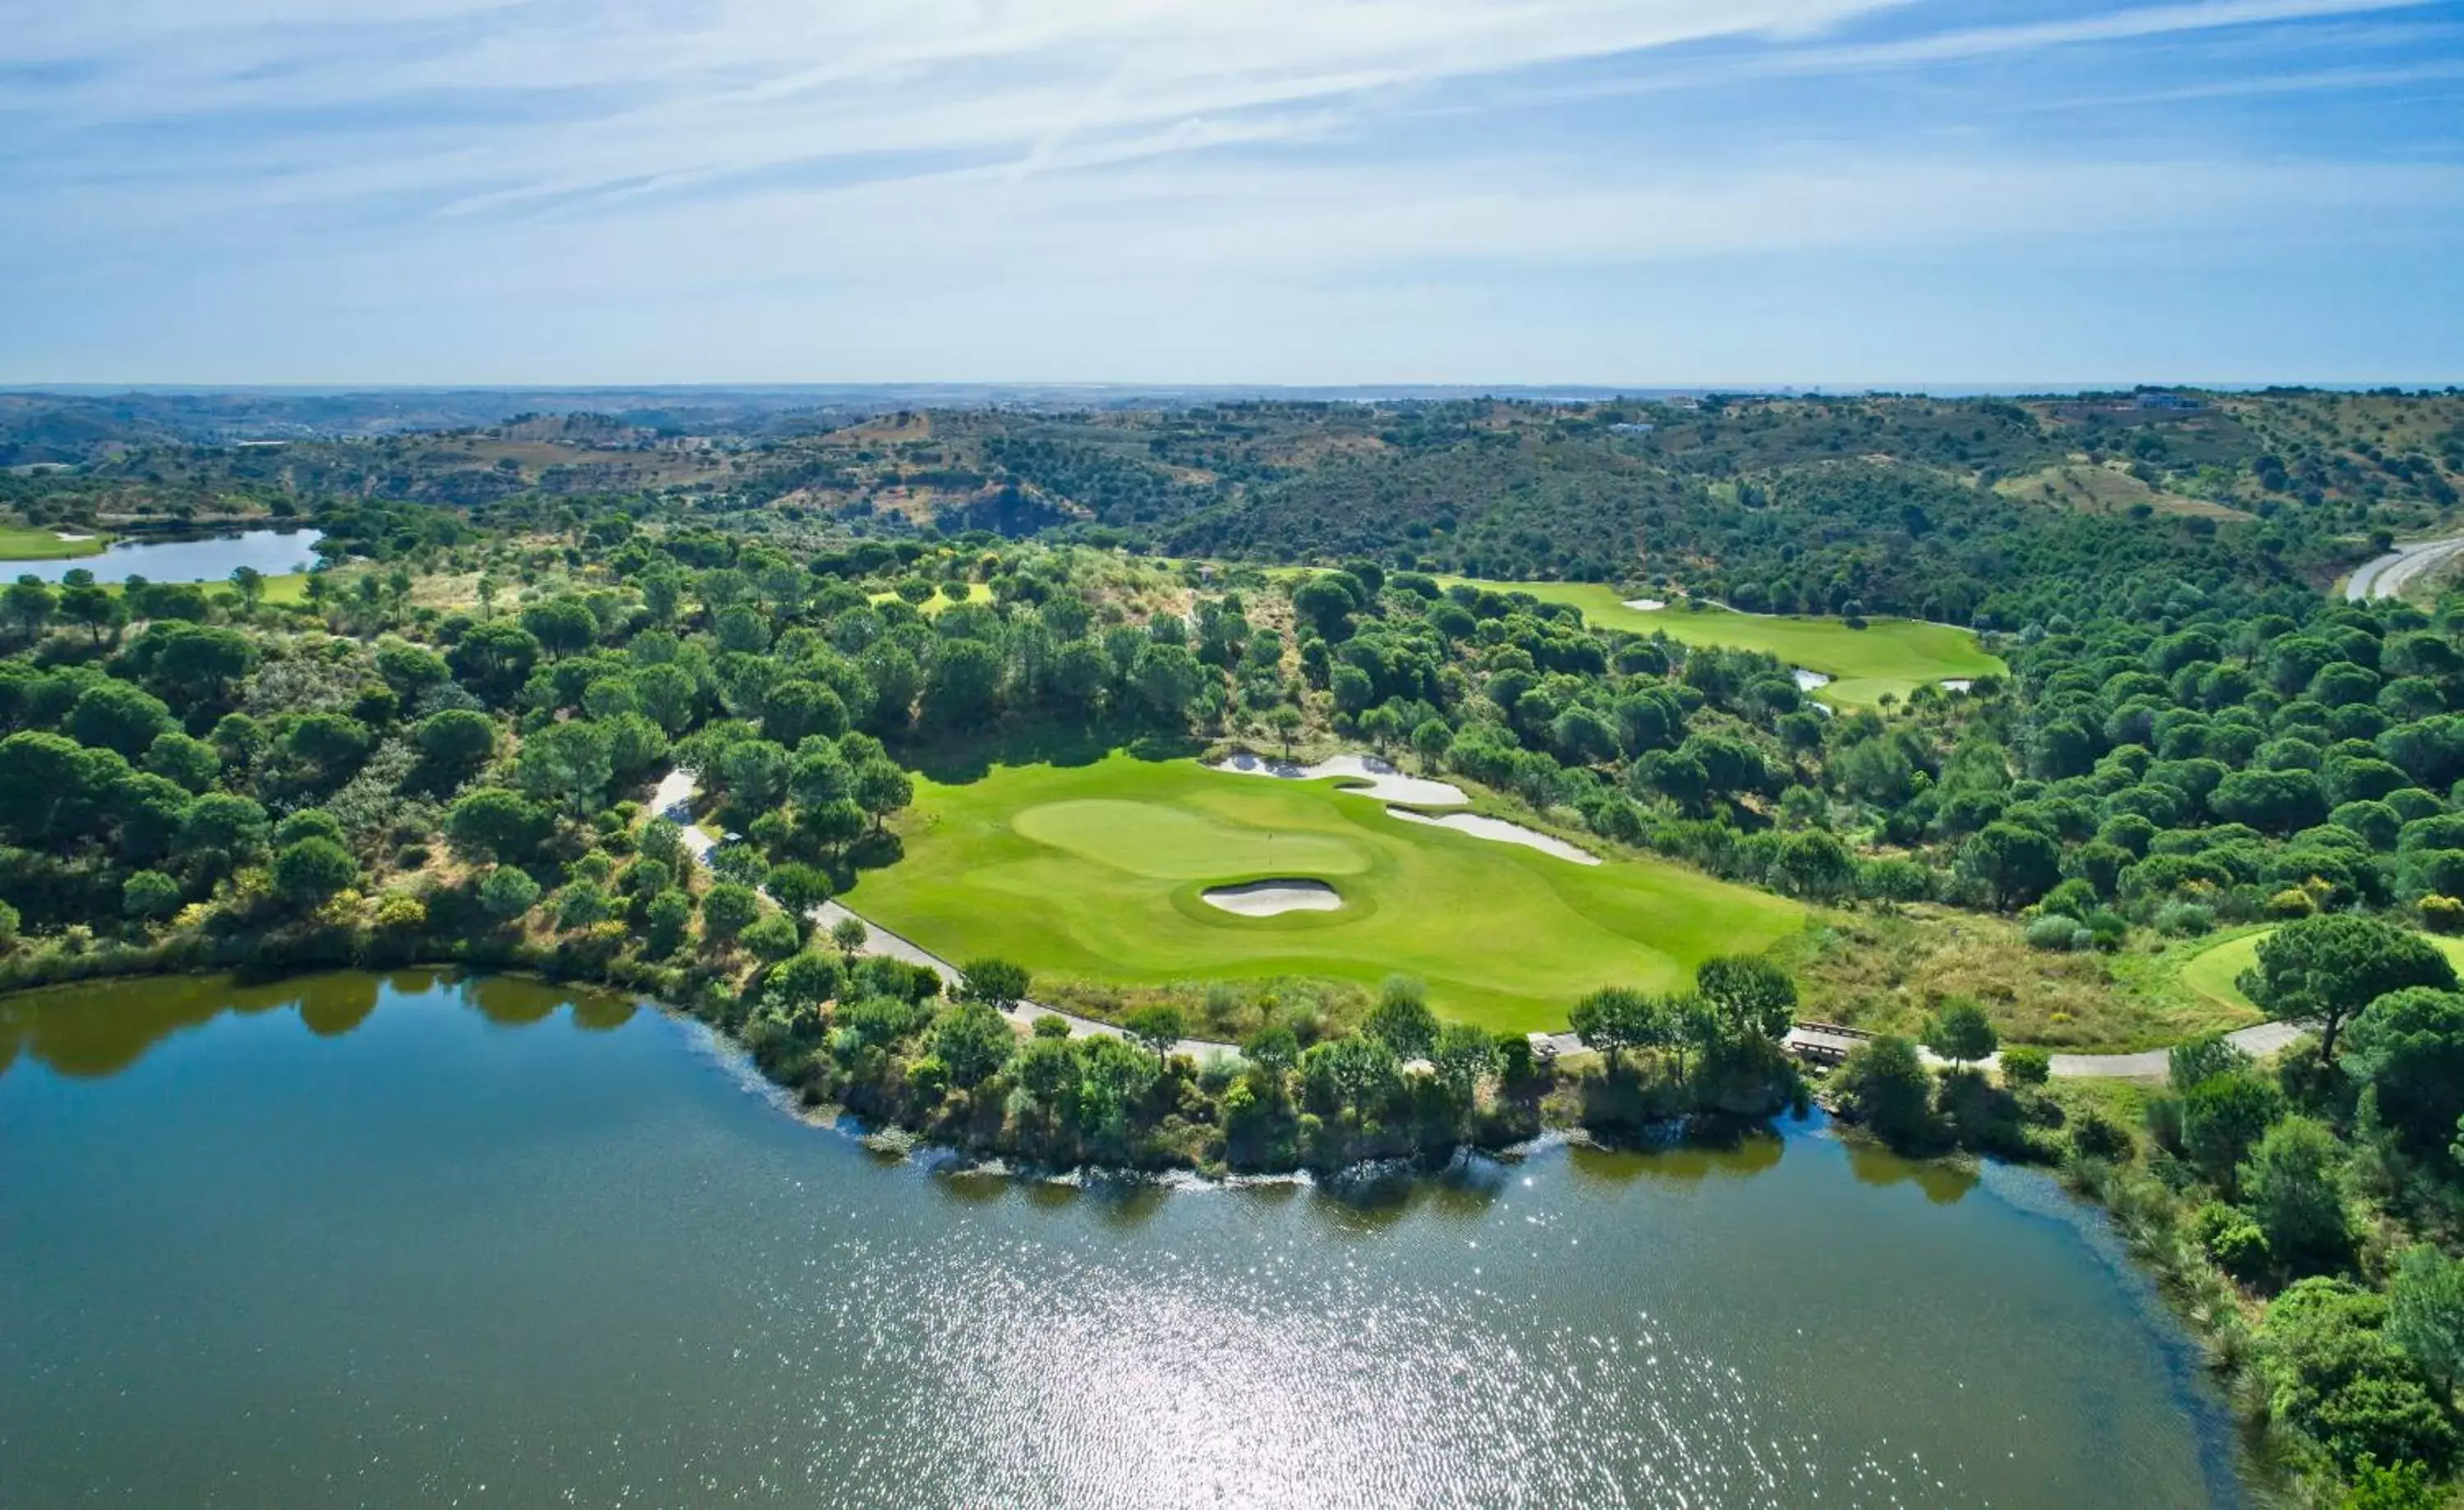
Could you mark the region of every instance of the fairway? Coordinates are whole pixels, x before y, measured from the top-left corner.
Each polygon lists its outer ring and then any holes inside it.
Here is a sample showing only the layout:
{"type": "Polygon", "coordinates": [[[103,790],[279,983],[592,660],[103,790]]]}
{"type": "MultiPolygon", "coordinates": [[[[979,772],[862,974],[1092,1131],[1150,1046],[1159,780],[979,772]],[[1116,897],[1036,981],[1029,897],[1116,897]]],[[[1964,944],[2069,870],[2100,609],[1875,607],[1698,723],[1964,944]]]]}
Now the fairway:
{"type": "Polygon", "coordinates": [[[101,554],[110,541],[108,536],[87,530],[83,539],[64,540],[55,530],[0,525],[0,562],[73,559],[101,554]]]}
{"type": "MultiPolygon", "coordinates": [[[[2235,983],[2238,976],[2255,966],[2258,944],[2275,930],[2271,927],[2257,930],[2222,942],[2191,957],[2181,968],[2181,984],[2198,995],[2214,1002],[2255,1010],[2255,1007],[2235,983]]],[[[2446,957],[2464,975],[2464,940],[2422,935],[2446,957]]]]}
{"type": "MultiPolygon", "coordinates": [[[[1722,609],[1690,610],[1678,606],[1650,611],[1628,608],[1616,588],[1602,584],[1471,581],[1472,586],[1502,591],[1526,591],[1543,602],[1574,605],[1594,625],[1639,633],[1660,633],[1683,643],[1765,652],[1790,665],[1818,672],[1835,678],[1816,695],[1825,701],[1845,706],[1870,705],[1886,692],[1903,699],[1918,686],[2009,673],[2003,661],[1982,650],[1971,631],[1913,620],[1875,618],[1862,630],[1851,629],[1840,619],[1751,615],[1722,609]]],[[[1469,579],[1441,578],[1449,584],[1469,579]]]]}
{"type": "Polygon", "coordinates": [[[1391,816],[1379,801],[1339,790],[1337,781],[1273,781],[1210,771],[1190,761],[1143,762],[1116,753],[1088,766],[1005,766],[963,786],[917,780],[915,805],[899,824],[906,858],[864,876],[844,899],[855,911],[949,959],[989,954],[1014,959],[1039,975],[1137,987],[1298,975],[1375,985],[1391,973],[1422,978],[1440,1014],[1505,1032],[1562,1028],[1574,1000],[1604,984],[1668,989],[1684,985],[1698,961],[1715,953],[1758,951],[1797,929],[1804,914],[1794,903],[1662,863],[1615,860],[1593,866],[1391,816]],[[1340,894],[1340,907],[1245,917],[1203,900],[1207,888],[1271,878],[1317,879],[1340,894]]]}

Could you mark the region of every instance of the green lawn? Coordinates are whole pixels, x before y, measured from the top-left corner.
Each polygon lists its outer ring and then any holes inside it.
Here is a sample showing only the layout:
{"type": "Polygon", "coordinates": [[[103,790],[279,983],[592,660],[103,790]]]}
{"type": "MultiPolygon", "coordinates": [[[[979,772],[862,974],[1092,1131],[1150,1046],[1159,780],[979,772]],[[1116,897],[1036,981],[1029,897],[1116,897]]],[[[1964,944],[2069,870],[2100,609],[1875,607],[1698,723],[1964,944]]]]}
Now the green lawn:
{"type": "Polygon", "coordinates": [[[1818,694],[1824,700],[1846,706],[1870,705],[1886,692],[1903,699],[1916,687],[1945,680],[2008,675],[2003,661],[1980,649],[1973,632],[1917,621],[1877,618],[1862,630],[1852,630],[1840,619],[1749,615],[1718,609],[1692,611],[1681,606],[1649,611],[1627,607],[1615,588],[1601,584],[1483,582],[1472,585],[1506,591],[1526,591],[1545,602],[1575,605],[1595,625],[1639,633],[1661,633],[1688,645],[1712,645],[1770,653],[1788,664],[1825,674],[1835,679],[1818,694]]]}
{"type": "Polygon", "coordinates": [[[1661,863],[1615,861],[1593,867],[1389,816],[1380,802],[1338,790],[1336,781],[1290,782],[1215,772],[1187,760],[1146,762],[1116,752],[1089,765],[1001,766],[961,786],[918,779],[914,808],[899,822],[906,858],[863,877],[845,899],[858,912],[950,959],[991,953],[1019,961],[1040,975],[1133,987],[1297,975],[1375,984],[1396,972],[1422,978],[1440,1013],[1502,1031],[1562,1028],[1573,1001],[1603,984],[1673,988],[1711,953],[1758,951],[1799,928],[1803,911],[1791,902],[1661,863]],[[1199,899],[1207,886],[1272,877],[1314,877],[1342,893],[1342,909],[1252,920],[1221,911],[1199,899]]]}
{"type": "Polygon", "coordinates": [[[71,559],[101,554],[108,543],[109,537],[98,534],[91,539],[72,541],[62,539],[53,530],[0,525],[0,561],[27,561],[71,559]]]}
{"type": "MultiPolygon", "coordinates": [[[[936,583],[935,595],[917,608],[927,617],[934,616],[951,605],[953,600],[940,593],[936,583]]],[[[982,583],[970,583],[966,602],[977,604],[990,603],[994,599],[990,587],[982,583]]],[[[869,593],[869,601],[878,604],[899,599],[895,590],[883,590],[869,593]]]]}
{"type": "MultiPolygon", "coordinates": [[[[2182,986],[2207,1000],[2256,1010],[2235,983],[2237,976],[2255,966],[2257,946],[2274,929],[2261,928],[2223,941],[2190,957],[2180,969],[2182,986]]],[[[2428,940],[2449,958],[2450,962],[2464,973],[2464,940],[2431,937],[2428,940]]]]}

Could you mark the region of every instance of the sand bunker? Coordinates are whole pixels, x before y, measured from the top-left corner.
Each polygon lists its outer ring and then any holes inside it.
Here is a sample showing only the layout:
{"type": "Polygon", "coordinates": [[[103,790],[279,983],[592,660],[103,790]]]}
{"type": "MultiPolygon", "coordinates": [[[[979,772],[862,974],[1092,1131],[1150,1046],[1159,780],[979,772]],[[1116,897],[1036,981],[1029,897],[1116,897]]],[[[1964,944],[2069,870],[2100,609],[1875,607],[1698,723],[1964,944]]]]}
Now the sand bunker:
{"type": "Polygon", "coordinates": [[[1391,815],[1401,820],[1445,828],[1492,841],[1516,844],[1580,864],[1599,865],[1599,858],[1561,839],[1508,821],[1473,814],[1457,813],[1432,816],[1400,809],[1389,809],[1391,815]]]}
{"type": "Polygon", "coordinates": [[[1390,803],[1405,803],[1420,806],[1459,806],[1468,801],[1462,789],[1446,782],[1405,775],[1382,758],[1353,754],[1338,755],[1316,765],[1306,766],[1242,752],[1209,767],[1221,771],[1292,779],[1311,779],[1331,776],[1347,778],[1347,788],[1390,803]]]}
{"type": "Polygon", "coordinates": [[[1833,679],[1831,676],[1802,668],[1791,668],[1792,676],[1800,692],[1810,692],[1829,684],[1833,679]]]}
{"type": "Polygon", "coordinates": [[[1941,687],[1954,693],[1969,693],[1974,684],[1970,678],[1947,678],[1940,682],[1941,687]]]}
{"type": "Polygon", "coordinates": [[[1302,878],[1286,878],[1209,888],[1201,893],[1202,900],[1221,910],[1248,917],[1268,917],[1295,911],[1332,911],[1343,905],[1340,894],[1323,881],[1302,878]]]}
{"type": "Polygon", "coordinates": [[[1665,609],[1667,605],[1664,600],[1647,597],[1624,600],[1624,607],[1641,611],[1658,611],[1665,609]]]}

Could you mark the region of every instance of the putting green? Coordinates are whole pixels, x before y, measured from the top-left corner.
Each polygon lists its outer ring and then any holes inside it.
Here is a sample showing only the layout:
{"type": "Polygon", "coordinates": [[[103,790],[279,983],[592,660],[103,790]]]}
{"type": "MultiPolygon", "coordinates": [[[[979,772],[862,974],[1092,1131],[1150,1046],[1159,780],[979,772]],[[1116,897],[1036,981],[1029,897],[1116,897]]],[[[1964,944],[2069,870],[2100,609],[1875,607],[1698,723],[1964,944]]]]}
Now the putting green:
{"type": "Polygon", "coordinates": [[[1006,766],[962,786],[917,780],[915,804],[898,824],[907,855],[892,867],[866,873],[846,898],[849,907],[949,959],[999,954],[1041,974],[1134,987],[1297,975],[1375,984],[1396,972],[1422,978],[1440,1013],[1502,1031],[1562,1028],[1573,1001],[1604,984],[1676,988],[1707,955],[1760,950],[1800,927],[1803,910],[1787,900],[1655,861],[1611,861],[1595,867],[1390,816],[1381,802],[1340,790],[1338,781],[1285,781],[1210,771],[1190,761],[1143,762],[1117,753],[1087,766],[1006,766]],[[1246,918],[1205,903],[1199,894],[1211,885],[1282,877],[1320,879],[1341,895],[1341,908],[1246,918]]]}
{"type": "Polygon", "coordinates": [[[81,558],[102,553],[109,542],[109,536],[89,532],[79,540],[64,540],[53,529],[0,525],[0,562],[33,561],[81,558]]]}
{"type": "Polygon", "coordinates": [[[1947,680],[2008,675],[2007,665],[1983,650],[1970,631],[1913,620],[1876,618],[1859,631],[1835,618],[1751,615],[1720,609],[1690,610],[1680,606],[1646,611],[1627,607],[1616,588],[1602,584],[1494,582],[1446,578],[1495,590],[1527,592],[1545,602],[1573,605],[1595,625],[1639,633],[1661,633],[1688,645],[1711,645],[1769,653],[1785,662],[1834,677],[1817,695],[1826,701],[1848,706],[1869,705],[1886,692],[1903,699],[1915,688],[1947,680]]]}
{"type": "MultiPolygon", "coordinates": [[[[2211,1001],[2255,1010],[2255,1006],[2235,983],[2240,974],[2254,966],[2259,944],[2275,930],[2266,927],[2221,942],[2189,958],[2182,966],[2179,979],[2186,988],[2211,1001]]],[[[2460,971],[2464,974],[2464,940],[2423,935],[2460,971]]]]}

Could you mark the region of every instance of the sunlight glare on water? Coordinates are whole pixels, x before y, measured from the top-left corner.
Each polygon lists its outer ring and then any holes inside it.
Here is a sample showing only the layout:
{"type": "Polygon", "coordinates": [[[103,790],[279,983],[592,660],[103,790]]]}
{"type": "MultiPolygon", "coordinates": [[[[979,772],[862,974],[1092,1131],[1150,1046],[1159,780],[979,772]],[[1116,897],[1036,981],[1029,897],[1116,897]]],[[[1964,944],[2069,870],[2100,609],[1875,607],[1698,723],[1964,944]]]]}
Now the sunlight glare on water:
{"type": "Polygon", "coordinates": [[[2038,1175],[1927,1169],[1844,1148],[1813,1122],[1727,1148],[1633,1155],[1549,1145],[1518,1164],[1466,1159],[1441,1178],[1240,1182],[1039,1181],[957,1169],[945,1155],[890,1156],[787,1116],[697,1030],[626,1003],[516,980],[458,984],[412,974],[241,988],[209,982],[135,982],[0,1006],[0,1476],[13,1503],[661,1505],[761,1501],[847,1506],[2081,1506],[2128,1482],[2134,1505],[2237,1503],[2232,1437],[2185,1344],[2085,1217],[2038,1175]]]}

